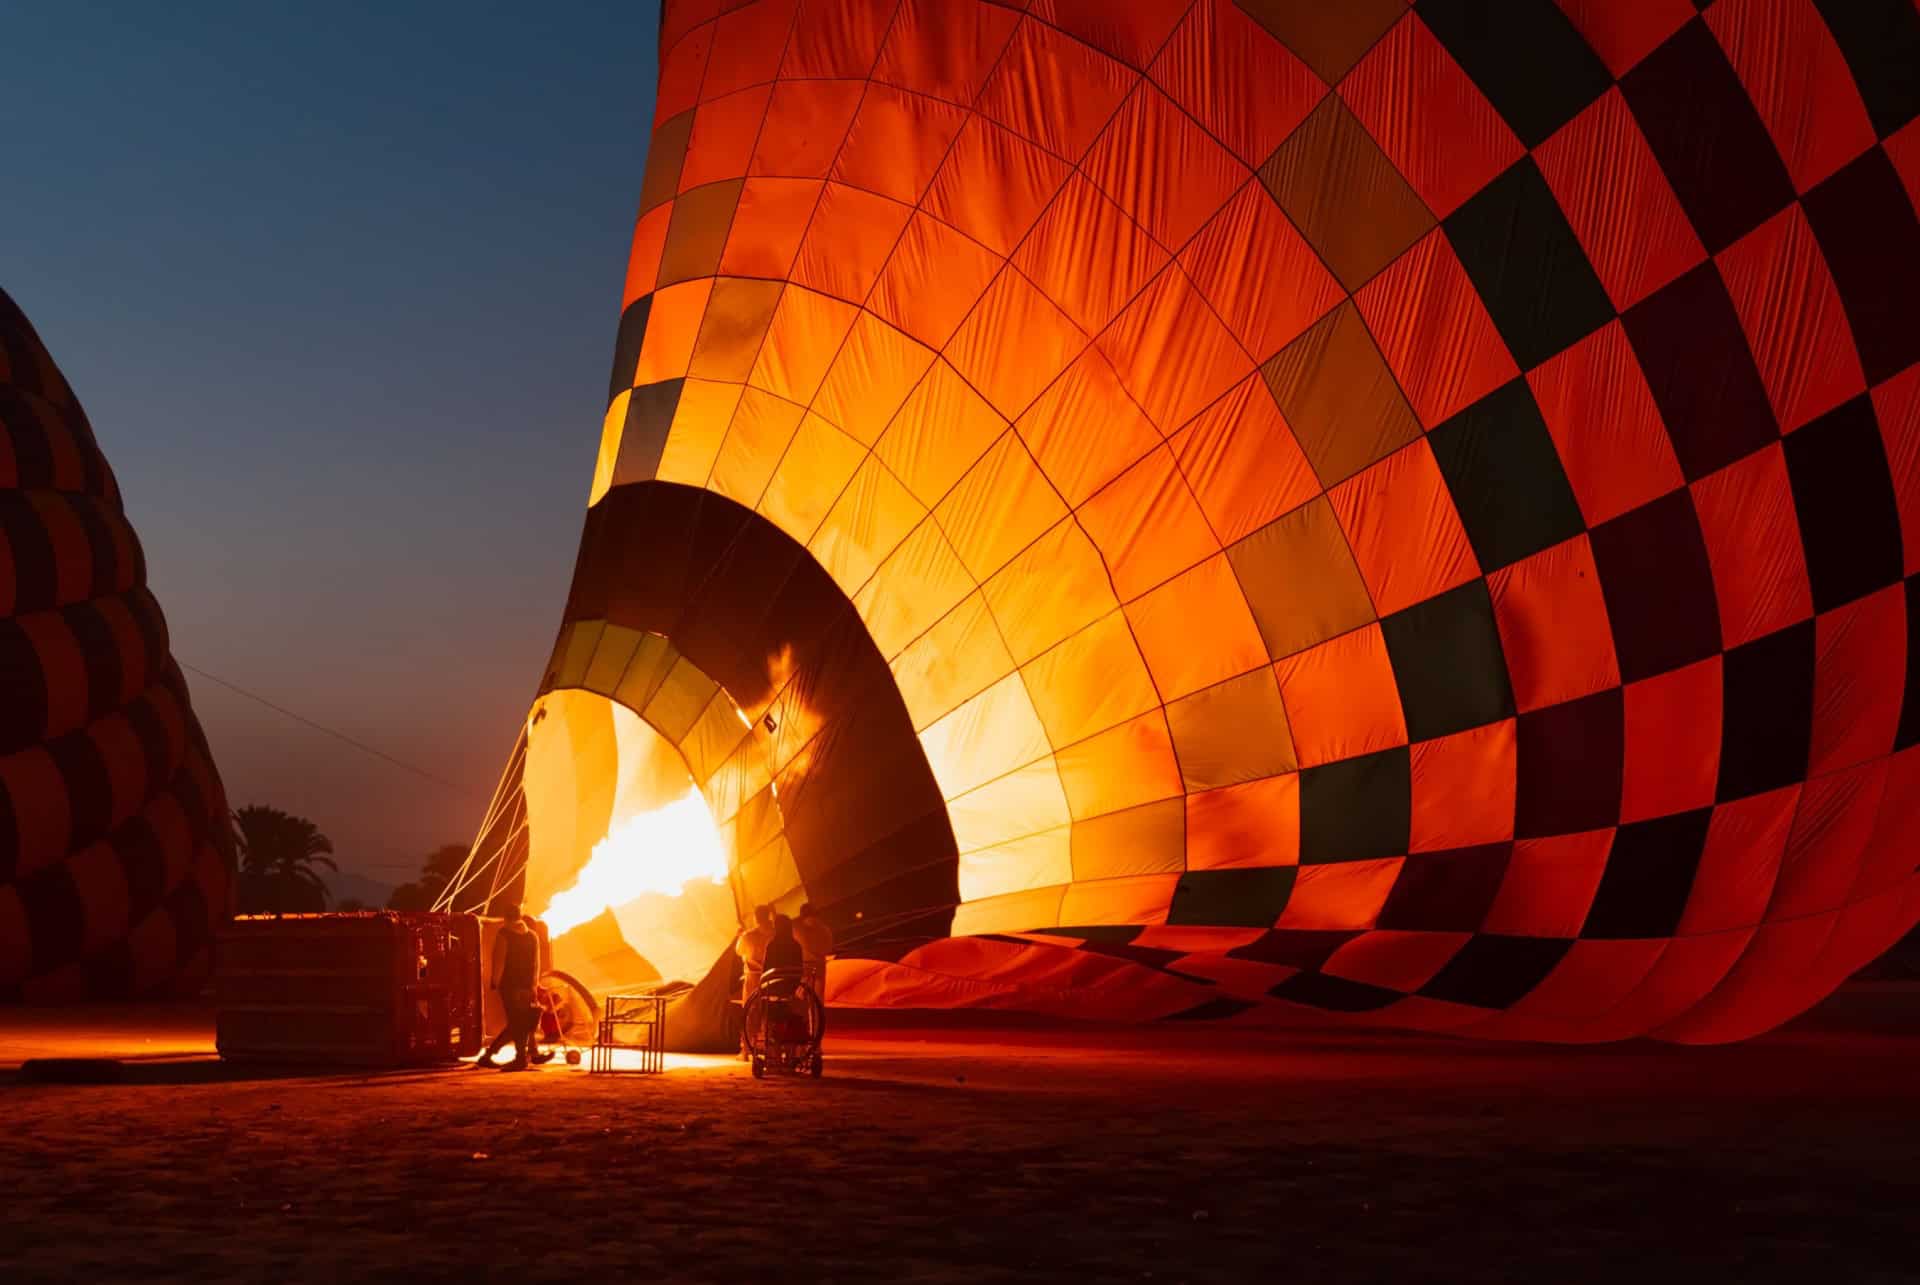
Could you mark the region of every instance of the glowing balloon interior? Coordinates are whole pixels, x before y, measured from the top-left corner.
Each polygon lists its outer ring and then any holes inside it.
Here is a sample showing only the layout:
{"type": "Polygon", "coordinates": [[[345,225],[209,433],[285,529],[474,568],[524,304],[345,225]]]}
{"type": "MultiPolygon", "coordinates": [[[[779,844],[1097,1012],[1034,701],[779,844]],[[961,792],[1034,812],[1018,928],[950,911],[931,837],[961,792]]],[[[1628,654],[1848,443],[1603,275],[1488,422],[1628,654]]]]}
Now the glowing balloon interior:
{"type": "Polygon", "coordinates": [[[554,896],[539,916],[556,936],[591,920],[603,912],[617,909],[647,894],[680,896],[689,882],[703,881],[724,889],[727,878],[727,855],[703,797],[690,786],[687,793],[665,806],[635,814],[618,823],[592,850],[591,856],[574,883],[554,896]]]}

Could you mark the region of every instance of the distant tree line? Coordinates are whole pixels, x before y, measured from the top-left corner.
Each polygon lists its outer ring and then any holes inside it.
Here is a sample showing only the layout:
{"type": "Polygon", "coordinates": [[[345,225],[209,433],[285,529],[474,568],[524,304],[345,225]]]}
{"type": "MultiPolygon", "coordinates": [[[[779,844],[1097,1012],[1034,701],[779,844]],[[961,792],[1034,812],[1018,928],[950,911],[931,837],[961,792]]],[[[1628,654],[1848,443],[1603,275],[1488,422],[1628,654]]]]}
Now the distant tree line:
{"type": "MultiPolygon", "coordinates": [[[[374,909],[357,898],[346,898],[333,905],[323,872],[337,872],[334,843],[310,820],[265,805],[248,805],[234,811],[236,910],[243,914],[290,914],[374,909]]],[[[429,910],[456,881],[469,852],[465,844],[445,844],[433,850],[423,861],[420,877],[394,888],[386,908],[396,910],[429,910]]],[[[455,893],[454,906],[463,910],[474,909],[485,900],[486,887],[478,886],[455,893]]]]}
{"type": "MultiPolygon", "coordinates": [[[[437,848],[424,859],[421,876],[394,889],[387,907],[396,910],[430,910],[450,885],[454,885],[470,851],[466,844],[446,844],[437,848]]],[[[471,908],[468,904],[473,898],[476,889],[463,889],[454,904],[461,909],[471,908]]],[[[477,890],[483,899],[486,890],[482,887],[477,890]]]]}

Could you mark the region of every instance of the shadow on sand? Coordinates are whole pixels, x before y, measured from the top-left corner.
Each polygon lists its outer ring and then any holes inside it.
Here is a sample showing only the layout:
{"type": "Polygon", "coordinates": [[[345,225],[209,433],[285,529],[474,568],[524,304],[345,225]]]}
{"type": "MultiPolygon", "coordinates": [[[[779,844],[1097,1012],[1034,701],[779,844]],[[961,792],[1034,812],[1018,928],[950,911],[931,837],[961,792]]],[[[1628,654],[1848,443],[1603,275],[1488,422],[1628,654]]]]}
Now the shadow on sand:
{"type": "Polygon", "coordinates": [[[269,1062],[233,1062],[210,1056],[185,1057],[158,1055],[151,1057],[97,1058],[45,1058],[26,1061],[9,1078],[18,1085],[178,1086],[281,1081],[402,1083],[461,1073],[471,1068],[466,1064],[400,1068],[317,1066],[269,1062]]]}

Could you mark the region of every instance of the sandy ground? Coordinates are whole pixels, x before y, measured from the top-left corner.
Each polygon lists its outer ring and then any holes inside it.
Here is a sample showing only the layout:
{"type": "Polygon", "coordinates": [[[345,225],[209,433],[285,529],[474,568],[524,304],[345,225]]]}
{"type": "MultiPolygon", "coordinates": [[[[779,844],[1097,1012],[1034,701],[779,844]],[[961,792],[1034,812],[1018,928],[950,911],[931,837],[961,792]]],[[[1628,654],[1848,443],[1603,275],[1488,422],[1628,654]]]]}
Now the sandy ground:
{"type": "Polygon", "coordinates": [[[898,1019],[841,1023],[824,1080],[754,1082],[737,1062],[677,1057],[664,1077],[604,1078],[557,1066],[518,1077],[475,1070],[291,1077],[225,1067],[207,1057],[207,1017],[191,1011],[88,1015],[88,1027],[45,1013],[0,1012],[0,1066],[43,1056],[132,1056],[124,1084],[32,1085],[1,1069],[0,1280],[427,1280],[500,1277],[701,1280],[1619,1280],[1626,1269],[1658,1280],[1920,1281],[1920,987],[1855,989],[1784,1031],[1744,1045],[1700,1050],[1640,1043],[1591,1049],[1474,1044],[1403,1036],[1295,1033],[1250,1038],[1203,1026],[1140,1029],[898,1019]]]}

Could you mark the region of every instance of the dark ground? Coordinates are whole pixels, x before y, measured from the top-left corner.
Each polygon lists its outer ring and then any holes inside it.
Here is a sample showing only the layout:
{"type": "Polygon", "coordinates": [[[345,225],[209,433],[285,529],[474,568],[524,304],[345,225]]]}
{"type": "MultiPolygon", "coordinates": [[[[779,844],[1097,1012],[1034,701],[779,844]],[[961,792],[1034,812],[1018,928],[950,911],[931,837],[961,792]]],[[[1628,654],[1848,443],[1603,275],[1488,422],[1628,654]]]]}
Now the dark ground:
{"type": "Polygon", "coordinates": [[[597,1278],[605,1280],[1561,1280],[1920,1281],[1920,986],[1856,987],[1779,1033],[1740,1046],[1694,1049],[1644,1043],[1586,1048],[1481,1044],[1394,1035],[1238,1034],[1211,1027],[1104,1028],[866,1019],[831,1042],[825,1080],[754,1082],[737,1062],[677,1057],[665,1077],[604,1079],[557,1067],[521,1077],[476,1070],[271,1078],[209,1061],[204,1013],[0,1014],[0,1067],[43,1056],[137,1054],[122,1085],[36,1085],[0,1070],[7,1129],[0,1139],[0,1280],[597,1278]]]}

